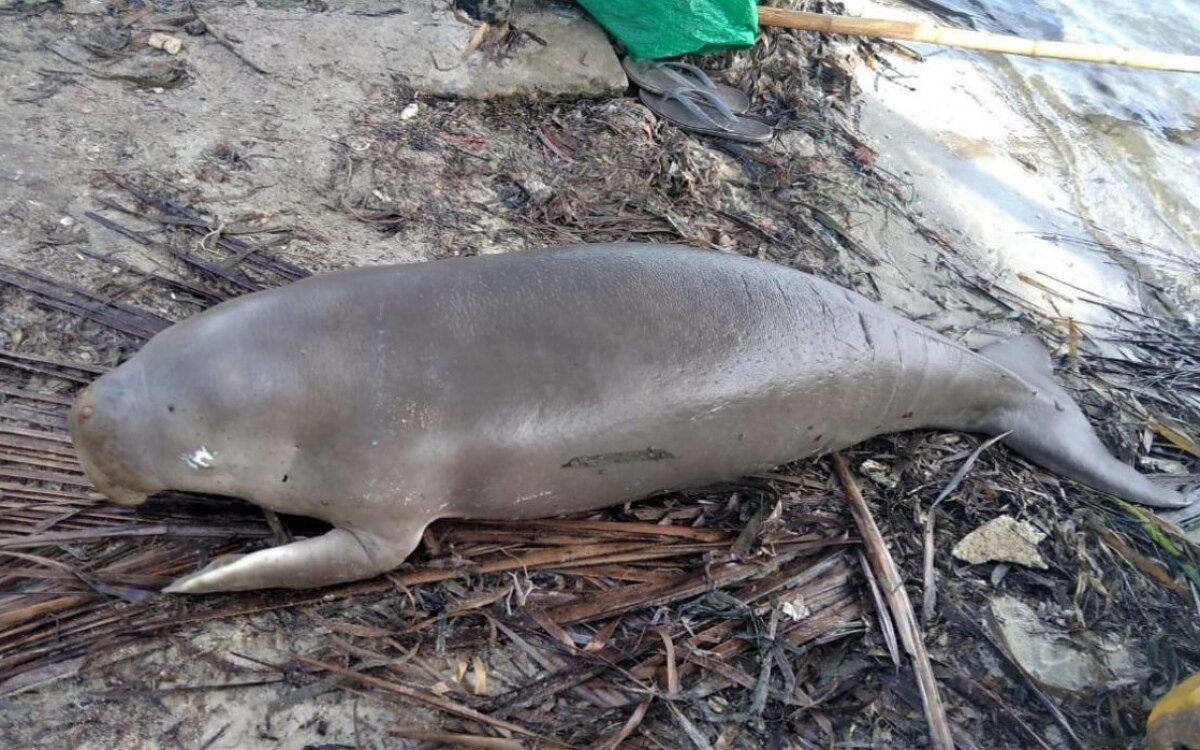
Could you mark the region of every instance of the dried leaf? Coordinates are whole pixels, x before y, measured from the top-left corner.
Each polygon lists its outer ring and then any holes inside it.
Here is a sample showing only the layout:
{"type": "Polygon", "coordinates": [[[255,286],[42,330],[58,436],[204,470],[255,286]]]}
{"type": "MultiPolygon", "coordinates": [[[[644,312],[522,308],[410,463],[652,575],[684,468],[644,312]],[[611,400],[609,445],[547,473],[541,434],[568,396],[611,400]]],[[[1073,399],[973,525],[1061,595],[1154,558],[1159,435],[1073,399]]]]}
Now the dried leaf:
{"type": "Polygon", "coordinates": [[[486,665],[479,656],[472,657],[472,667],[470,687],[473,695],[486,695],[488,691],[488,674],[486,665]]]}
{"type": "Polygon", "coordinates": [[[1158,418],[1152,417],[1148,421],[1148,426],[1165,439],[1177,447],[1195,456],[1200,458],[1200,446],[1191,438],[1182,432],[1166,424],[1158,418]]]}

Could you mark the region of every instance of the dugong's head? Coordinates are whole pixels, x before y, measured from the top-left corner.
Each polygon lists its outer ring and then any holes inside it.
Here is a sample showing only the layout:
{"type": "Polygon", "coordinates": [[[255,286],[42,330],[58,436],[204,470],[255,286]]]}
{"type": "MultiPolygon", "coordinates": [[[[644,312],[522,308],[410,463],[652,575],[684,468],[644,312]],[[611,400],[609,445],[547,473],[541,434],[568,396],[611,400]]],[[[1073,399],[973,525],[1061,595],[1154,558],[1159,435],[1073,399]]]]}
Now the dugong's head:
{"type": "Polygon", "coordinates": [[[166,488],[156,476],[153,467],[159,454],[159,428],[152,418],[153,410],[148,407],[148,395],[144,368],[137,361],[131,361],[102,376],[80,393],[70,411],[69,418],[70,433],[78,458],[88,477],[99,491],[117,504],[136,505],[143,502],[152,494],[166,488]]]}

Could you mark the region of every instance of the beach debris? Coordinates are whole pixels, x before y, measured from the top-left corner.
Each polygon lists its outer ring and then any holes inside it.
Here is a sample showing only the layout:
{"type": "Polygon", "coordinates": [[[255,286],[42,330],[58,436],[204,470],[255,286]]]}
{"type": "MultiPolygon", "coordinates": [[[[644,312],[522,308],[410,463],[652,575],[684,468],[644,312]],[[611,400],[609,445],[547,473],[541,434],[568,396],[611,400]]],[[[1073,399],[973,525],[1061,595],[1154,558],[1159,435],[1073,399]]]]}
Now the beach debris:
{"type": "Polygon", "coordinates": [[[869,478],[876,484],[887,489],[894,489],[898,484],[897,478],[893,475],[891,467],[875,459],[867,459],[860,464],[859,470],[869,478]]]}
{"type": "Polygon", "coordinates": [[[1039,530],[1027,521],[1020,521],[1008,515],[1002,515],[978,527],[959,541],[951,551],[955,558],[974,565],[990,562],[1007,562],[1044,570],[1048,567],[1036,546],[1046,537],[1046,533],[1039,530]]]}

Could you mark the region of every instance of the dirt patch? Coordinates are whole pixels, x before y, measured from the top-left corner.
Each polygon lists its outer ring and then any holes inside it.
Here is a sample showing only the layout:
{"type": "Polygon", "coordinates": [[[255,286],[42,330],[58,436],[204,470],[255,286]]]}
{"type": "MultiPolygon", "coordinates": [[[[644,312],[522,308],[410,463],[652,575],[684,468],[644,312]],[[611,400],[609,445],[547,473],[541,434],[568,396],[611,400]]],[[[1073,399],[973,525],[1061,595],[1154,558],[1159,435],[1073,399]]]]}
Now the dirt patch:
{"type": "MultiPolygon", "coordinates": [[[[640,240],[688,243],[767,258],[836,280],[972,345],[1024,328],[1060,345],[1062,369],[1112,445],[1145,468],[1189,469],[1188,436],[1169,427],[1198,423],[1193,332],[1128,309],[1105,334],[1136,359],[1100,358],[1079,330],[1034,308],[909,212],[905,186],[875,167],[874,148],[856,133],[853,65],[878,64],[872,49],[832,47],[815,37],[769,33],[755,50],[701,62],[748,91],[779,137],[761,149],[692,138],[656,120],[634,100],[480,102],[429,98],[367,45],[255,57],[339,22],[341,11],[319,4],[253,9],[201,3],[205,20],[271,73],[262,74],[208,36],[188,37],[186,9],[105,6],[99,15],[23,5],[0,26],[0,132],[19,136],[0,141],[1,365],[3,425],[37,446],[22,454],[49,466],[3,459],[4,549],[37,556],[5,559],[0,617],[0,737],[13,746],[397,747],[396,729],[511,735],[446,703],[580,747],[630,731],[626,746],[772,747],[852,742],[875,747],[924,747],[927,734],[911,672],[893,665],[838,486],[823,462],[809,462],[745,484],[662,498],[548,527],[440,526],[412,562],[391,577],[332,592],[173,599],[152,592],[208,556],[272,543],[262,517],[241,505],[179,496],[124,515],[88,496],[61,444],[63,402],[98,370],[126,358],[154,328],[237,294],[328,268],[519,250],[553,243],[640,240]],[[180,58],[135,41],[160,28],[186,40],[180,58]],[[568,564],[563,549],[593,550],[589,565],[568,564]],[[641,525],[663,523],[684,537],[647,536],[641,525]],[[62,281],[96,296],[64,295],[62,281]]],[[[1149,701],[1198,666],[1194,552],[1151,517],[1031,468],[1001,449],[988,449],[934,515],[933,614],[921,623],[962,747],[1138,747],[1149,701]],[[1021,598],[1058,633],[1085,632],[1126,645],[1132,667],[1077,694],[1047,695],[1008,658],[983,614],[998,594],[1021,598]],[[967,532],[1004,513],[1049,534],[1039,547],[1049,570],[961,565],[949,551],[967,532]]],[[[933,592],[921,573],[929,508],[979,441],[959,434],[912,433],[876,440],[847,454],[917,600],[933,592]]]]}

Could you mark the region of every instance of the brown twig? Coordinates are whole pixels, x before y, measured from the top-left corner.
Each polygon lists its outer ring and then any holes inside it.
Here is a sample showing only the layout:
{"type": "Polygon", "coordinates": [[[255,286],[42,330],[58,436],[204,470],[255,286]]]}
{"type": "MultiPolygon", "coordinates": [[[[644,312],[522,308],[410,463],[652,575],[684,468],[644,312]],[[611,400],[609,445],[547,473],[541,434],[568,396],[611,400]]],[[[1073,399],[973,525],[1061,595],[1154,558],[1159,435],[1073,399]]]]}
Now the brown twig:
{"type": "Polygon", "coordinates": [[[618,732],[610,740],[600,743],[600,747],[606,750],[616,750],[641,724],[653,700],[653,696],[647,696],[638,705],[618,732]]]}
{"type": "Polygon", "coordinates": [[[953,750],[954,745],[949,724],[916,617],[898,569],[887,548],[886,543],[841,453],[833,453],[830,459],[845,490],[848,502],[864,543],[871,566],[884,588],[884,592],[896,623],[900,639],[913,662],[929,728],[933,747],[937,750],[953,750]]]}
{"type": "Polygon", "coordinates": [[[881,632],[893,663],[896,667],[900,667],[901,662],[894,623],[870,565],[861,552],[858,556],[868,582],[878,617],[881,632]]]}
{"type": "Polygon", "coordinates": [[[526,750],[529,746],[520,740],[453,733],[422,730],[400,729],[391,729],[388,734],[395,737],[423,742],[429,742],[441,745],[462,748],[466,750],[526,750]]]}

